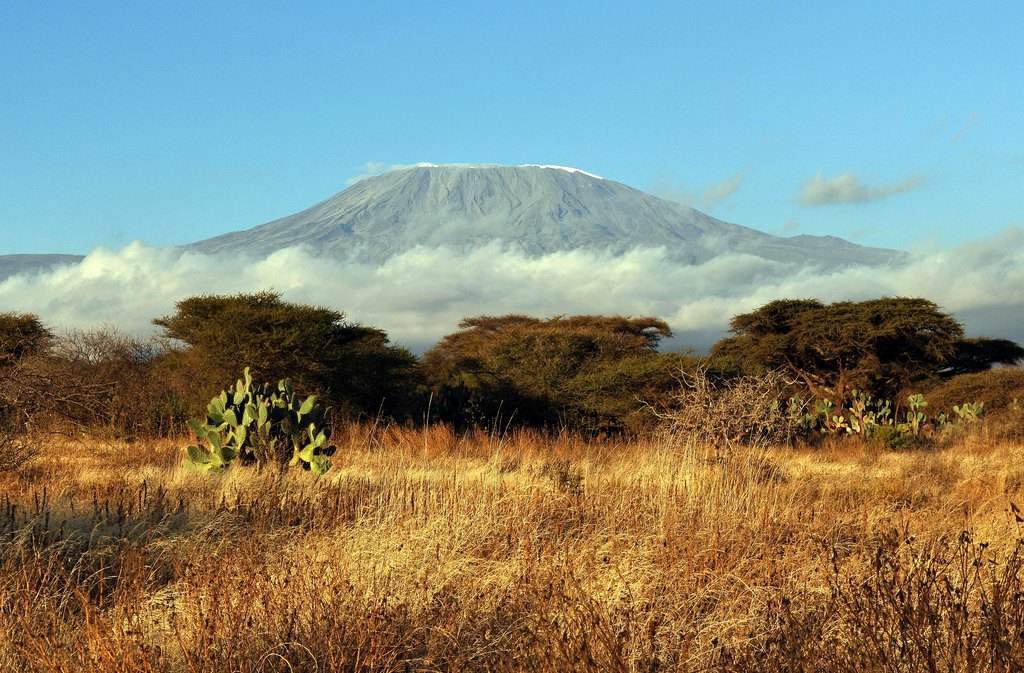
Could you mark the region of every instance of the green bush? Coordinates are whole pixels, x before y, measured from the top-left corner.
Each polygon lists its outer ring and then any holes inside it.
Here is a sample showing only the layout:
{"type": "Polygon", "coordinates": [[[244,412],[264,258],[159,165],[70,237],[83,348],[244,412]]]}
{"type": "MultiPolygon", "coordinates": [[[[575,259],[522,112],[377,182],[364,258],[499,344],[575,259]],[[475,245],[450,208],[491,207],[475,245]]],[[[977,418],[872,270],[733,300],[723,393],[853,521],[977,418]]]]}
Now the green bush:
{"type": "Polygon", "coordinates": [[[870,436],[870,441],[886,449],[897,451],[908,450],[922,446],[925,442],[922,438],[901,430],[896,425],[881,425],[870,436]]]}

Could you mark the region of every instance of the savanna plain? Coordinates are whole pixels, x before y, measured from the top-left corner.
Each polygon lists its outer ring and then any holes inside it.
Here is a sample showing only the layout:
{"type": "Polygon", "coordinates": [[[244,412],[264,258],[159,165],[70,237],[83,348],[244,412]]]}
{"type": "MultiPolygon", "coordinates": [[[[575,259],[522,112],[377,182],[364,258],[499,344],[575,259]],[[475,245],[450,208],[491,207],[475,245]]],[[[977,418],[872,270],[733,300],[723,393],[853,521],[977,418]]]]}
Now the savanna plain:
{"type": "Polygon", "coordinates": [[[212,477],[182,467],[182,440],[123,441],[48,437],[24,466],[0,473],[3,507],[0,570],[0,671],[705,671],[1012,671],[1024,668],[1024,602],[1021,595],[1022,533],[1015,508],[1024,487],[1024,445],[978,426],[933,450],[891,451],[851,439],[813,448],[769,447],[725,449],[676,438],[584,441],[570,434],[455,432],[443,425],[412,429],[362,423],[337,433],[334,466],[323,478],[295,470],[233,468],[212,477]]]}
{"type": "Polygon", "coordinates": [[[335,310],[289,303],[274,293],[188,298],[156,323],[166,334],[144,340],[107,330],[56,335],[37,316],[0,313],[0,673],[630,672],[765,672],[1008,673],[1024,669],[1024,369],[1024,348],[1007,340],[967,337],[957,321],[923,298],[893,298],[826,305],[816,300],[780,300],[733,319],[731,333],[703,357],[656,349],[669,326],[657,318],[485,316],[468,319],[420,358],[388,342],[385,332],[350,322],[335,310]]]}

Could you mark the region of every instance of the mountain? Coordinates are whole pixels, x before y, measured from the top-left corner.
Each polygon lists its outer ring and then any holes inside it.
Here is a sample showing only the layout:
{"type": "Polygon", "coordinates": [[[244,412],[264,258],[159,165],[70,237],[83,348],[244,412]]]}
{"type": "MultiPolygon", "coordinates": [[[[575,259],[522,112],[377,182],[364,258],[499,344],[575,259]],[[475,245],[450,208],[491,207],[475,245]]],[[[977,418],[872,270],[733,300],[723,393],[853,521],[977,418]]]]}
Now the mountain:
{"type": "MultiPolygon", "coordinates": [[[[324,256],[378,263],[420,245],[465,250],[498,240],[531,256],[578,249],[621,253],[637,247],[664,247],[672,258],[682,263],[700,263],[722,253],[746,253],[777,261],[836,267],[857,264],[880,264],[899,259],[903,252],[860,246],[832,236],[780,237],[711,217],[704,213],[578,169],[557,166],[447,165],[422,164],[363,179],[341,192],[301,212],[259,226],[187,245],[181,249],[210,253],[230,252],[262,257],[286,247],[303,245],[324,256]]],[[[0,280],[17,273],[45,270],[82,259],[71,255],[0,255],[0,280]]]]}
{"type": "Polygon", "coordinates": [[[187,246],[200,252],[242,252],[262,256],[292,245],[306,245],[323,255],[379,262],[420,245],[429,247],[446,246],[462,250],[499,240],[532,256],[577,249],[604,250],[617,254],[636,247],[664,246],[672,257],[687,263],[701,262],[724,252],[747,253],[774,260],[834,266],[885,263],[901,255],[895,251],[859,246],[835,237],[798,236],[785,238],[719,220],[699,211],[577,169],[556,166],[446,165],[423,164],[360,180],[347,189],[303,211],[247,230],[225,234],[187,246]]]}
{"type": "Polygon", "coordinates": [[[0,255],[0,281],[17,274],[44,271],[63,265],[76,264],[84,258],[79,255],[46,254],[42,255],[28,254],[17,254],[15,255],[0,255]]]}

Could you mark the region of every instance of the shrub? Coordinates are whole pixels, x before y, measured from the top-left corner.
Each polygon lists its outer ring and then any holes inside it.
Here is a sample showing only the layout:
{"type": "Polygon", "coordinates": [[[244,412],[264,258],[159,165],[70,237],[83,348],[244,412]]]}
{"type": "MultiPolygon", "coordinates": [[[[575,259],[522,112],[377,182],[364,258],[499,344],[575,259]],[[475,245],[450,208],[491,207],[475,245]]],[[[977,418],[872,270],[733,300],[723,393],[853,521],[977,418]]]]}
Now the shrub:
{"type": "Polygon", "coordinates": [[[1019,440],[1024,437],[1024,369],[1017,367],[1009,367],[978,373],[956,376],[927,388],[925,392],[935,408],[956,416],[955,406],[963,410],[963,402],[967,400],[982,404],[985,418],[984,430],[991,439],[1019,440]]]}
{"type": "Polygon", "coordinates": [[[899,450],[928,445],[939,437],[964,426],[976,423],[984,412],[984,403],[966,402],[953,406],[953,415],[942,412],[932,415],[929,411],[930,405],[923,394],[917,393],[907,395],[900,401],[872,397],[861,391],[855,390],[851,394],[851,399],[842,406],[836,407],[830,399],[815,401],[815,412],[805,427],[812,432],[835,435],[839,434],[854,435],[892,449],[899,450]]]}
{"type": "Polygon", "coordinates": [[[653,415],[660,420],[661,433],[673,443],[698,443],[724,450],[738,446],[762,446],[789,442],[807,430],[808,418],[804,409],[806,405],[798,400],[786,401],[785,394],[788,383],[778,371],[770,371],[757,375],[726,377],[711,375],[706,368],[700,367],[692,372],[682,371],[677,372],[678,388],[665,402],[647,406],[653,415]]]}
{"type": "Polygon", "coordinates": [[[983,403],[986,413],[990,416],[1013,412],[1014,400],[1024,405],[1024,368],[1016,367],[1007,367],[978,373],[964,374],[933,384],[925,389],[925,393],[935,408],[946,411],[952,411],[953,406],[967,400],[983,403]]]}
{"type": "Polygon", "coordinates": [[[123,334],[109,326],[95,329],[70,331],[55,340],[52,357],[67,371],[68,375],[102,393],[102,404],[94,410],[94,417],[88,423],[95,429],[105,429],[121,437],[164,436],[184,431],[188,418],[200,412],[209,396],[220,386],[211,385],[208,374],[202,371],[182,371],[175,361],[180,355],[168,341],[155,338],[139,338],[123,334]]]}
{"type": "Polygon", "coordinates": [[[9,436],[21,435],[57,423],[81,426],[94,423],[105,416],[109,408],[108,402],[110,385],[84,379],[68,360],[57,355],[54,348],[56,340],[52,334],[35,316],[4,314],[0,316],[0,431],[9,436]]]}
{"type": "Polygon", "coordinates": [[[25,393],[17,383],[25,360],[46,350],[52,338],[50,331],[44,327],[36,316],[29,314],[1,313],[0,318],[0,432],[2,436],[8,438],[5,443],[9,445],[14,435],[29,422],[29,412],[25,393]]]}
{"type": "Polygon", "coordinates": [[[780,371],[770,370],[758,375],[727,375],[712,372],[702,366],[692,371],[682,371],[677,374],[678,388],[660,404],[648,404],[648,410],[659,420],[661,434],[673,443],[699,443],[722,451],[738,446],[754,447],[790,443],[798,439],[811,442],[826,436],[854,436],[896,450],[925,446],[952,429],[976,423],[984,411],[984,403],[968,402],[953,406],[954,413],[928,414],[929,403],[921,393],[910,394],[900,401],[876,398],[854,389],[848,401],[838,407],[831,399],[806,399],[790,395],[792,384],[780,371]]]}
{"type": "Polygon", "coordinates": [[[878,427],[870,436],[870,440],[874,443],[888,450],[901,451],[920,447],[925,443],[922,438],[900,430],[896,425],[886,424],[878,427]]]}
{"type": "Polygon", "coordinates": [[[13,472],[19,470],[37,456],[39,452],[37,448],[8,428],[0,427],[0,472],[13,472]]]}

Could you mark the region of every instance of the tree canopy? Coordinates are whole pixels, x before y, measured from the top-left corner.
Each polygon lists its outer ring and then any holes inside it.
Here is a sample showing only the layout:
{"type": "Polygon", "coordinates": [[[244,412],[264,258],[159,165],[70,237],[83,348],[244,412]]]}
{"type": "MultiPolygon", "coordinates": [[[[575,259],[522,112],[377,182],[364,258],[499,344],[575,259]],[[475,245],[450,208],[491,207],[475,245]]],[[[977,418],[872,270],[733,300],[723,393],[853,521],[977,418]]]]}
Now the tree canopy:
{"type": "Polygon", "coordinates": [[[558,425],[593,431],[623,429],[641,404],[638,398],[670,380],[672,367],[682,356],[657,354],[659,340],[672,335],[666,323],[658,318],[609,316],[577,316],[542,319],[521,315],[471,317],[461,322],[459,331],[447,336],[423,357],[424,373],[439,401],[441,413],[461,422],[486,423],[501,414],[516,415],[521,422],[545,425],[558,425]]]}
{"type": "Polygon", "coordinates": [[[1012,342],[987,339],[966,339],[960,323],[926,299],[896,297],[857,302],[824,303],[814,299],[776,300],[750,313],[735,316],[730,323],[732,335],[716,344],[711,357],[719,366],[750,371],[781,369],[798,379],[815,395],[842,400],[854,387],[882,395],[891,395],[910,383],[930,377],[988,369],[994,363],[1012,363],[1024,356],[1024,350],[1012,342]]]}
{"type": "Polygon", "coordinates": [[[415,390],[416,359],[405,349],[391,345],[385,331],[345,320],[343,313],[328,308],[285,302],[278,293],[266,291],[252,294],[195,296],[178,302],[174,314],[153,321],[164,330],[165,336],[185,343],[190,347],[186,354],[192,365],[200,364],[215,374],[216,382],[231,381],[248,365],[257,380],[274,381],[288,377],[299,390],[323,394],[337,410],[350,415],[376,413],[383,405],[396,414],[415,390]]]}
{"type": "Polygon", "coordinates": [[[28,356],[42,353],[49,347],[53,336],[49,329],[42,324],[37,316],[30,314],[8,313],[0,313],[0,367],[11,364],[28,356]]]}
{"type": "Polygon", "coordinates": [[[953,375],[975,373],[986,371],[994,364],[1011,365],[1024,359],[1024,348],[1012,341],[1004,339],[980,338],[967,338],[957,342],[954,353],[948,362],[944,375],[953,375]]]}

